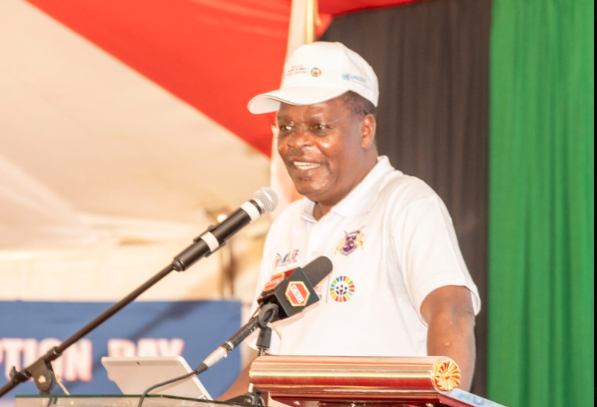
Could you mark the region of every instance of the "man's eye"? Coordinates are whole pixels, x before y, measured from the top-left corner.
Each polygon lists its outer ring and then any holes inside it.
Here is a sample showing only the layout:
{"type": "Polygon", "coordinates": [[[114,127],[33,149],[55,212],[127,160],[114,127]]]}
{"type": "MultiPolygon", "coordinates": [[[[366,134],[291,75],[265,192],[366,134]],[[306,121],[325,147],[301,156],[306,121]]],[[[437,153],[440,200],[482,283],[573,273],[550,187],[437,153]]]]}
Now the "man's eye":
{"type": "Polygon", "coordinates": [[[290,125],[280,125],[279,128],[280,132],[290,132],[292,130],[292,126],[290,125]]]}
{"type": "Polygon", "coordinates": [[[320,123],[316,124],[315,124],[312,126],[313,130],[318,131],[318,132],[325,131],[328,127],[327,125],[320,123]]]}

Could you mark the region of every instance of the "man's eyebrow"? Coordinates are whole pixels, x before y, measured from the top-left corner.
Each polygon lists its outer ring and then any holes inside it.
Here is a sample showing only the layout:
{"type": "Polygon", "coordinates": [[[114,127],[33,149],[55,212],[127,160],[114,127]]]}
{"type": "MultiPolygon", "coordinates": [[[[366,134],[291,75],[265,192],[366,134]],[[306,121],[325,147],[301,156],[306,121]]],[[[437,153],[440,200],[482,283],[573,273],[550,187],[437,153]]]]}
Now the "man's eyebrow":
{"type": "Polygon", "coordinates": [[[288,120],[292,121],[291,120],[288,116],[284,115],[278,115],[277,118],[278,121],[284,120],[288,120]]]}
{"type": "MultiPolygon", "coordinates": [[[[307,119],[306,121],[326,121],[328,120],[327,116],[323,113],[315,113],[317,114],[310,115],[307,119]]],[[[280,115],[282,116],[277,116],[277,120],[280,121],[289,121],[294,122],[294,121],[291,117],[284,115],[280,115]]]]}

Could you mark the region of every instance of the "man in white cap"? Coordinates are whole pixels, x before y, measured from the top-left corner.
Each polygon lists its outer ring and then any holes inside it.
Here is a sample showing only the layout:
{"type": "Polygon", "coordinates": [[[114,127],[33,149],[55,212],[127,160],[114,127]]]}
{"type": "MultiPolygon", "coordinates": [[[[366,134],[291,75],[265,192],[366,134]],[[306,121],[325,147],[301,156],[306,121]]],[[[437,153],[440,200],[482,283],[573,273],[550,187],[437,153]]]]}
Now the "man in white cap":
{"type": "MultiPolygon", "coordinates": [[[[305,198],[290,205],[273,224],[266,241],[258,291],[276,274],[304,265],[321,255],[329,257],[334,265],[333,273],[317,286],[320,302],[303,313],[273,324],[274,333],[270,353],[284,355],[366,356],[449,356],[457,362],[462,372],[461,388],[468,390],[472,380],[475,360],[474,319],[480,308],[479,294],[464,263],[447,209],[436,193],[422,181],[393,169],[387,157],[379,157],[375,142],[376,124],[375,113],[379,95],[377,78],[373,70],[363,58],[340,43],[318,42],[300,47],[288,60],[281,89],[257,96],[249,104],[249,110],[255,114],[277,111],[278,151],[297,189],[305,198]]],[[[246,369],[223,399],[246,392],[249,381],[246,369]]]]}

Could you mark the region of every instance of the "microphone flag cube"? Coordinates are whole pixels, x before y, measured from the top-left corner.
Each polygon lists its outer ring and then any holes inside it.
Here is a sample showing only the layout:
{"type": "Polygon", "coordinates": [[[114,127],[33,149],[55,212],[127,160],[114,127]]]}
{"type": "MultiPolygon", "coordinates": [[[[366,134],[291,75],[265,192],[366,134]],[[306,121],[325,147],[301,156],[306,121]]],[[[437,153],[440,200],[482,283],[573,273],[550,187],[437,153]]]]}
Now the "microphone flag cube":
{"type": "Polygon", "coordinates": [[[311,305],[319,301],[319,298],[314,288],[301,267],[288,272],[273,276],[271,280],[266,285],[266,289],[258,300],[259,304],[277,303],[279,307],[279,312],[278,319],[284,319],[292,316],[300,312],[311,305]]]}

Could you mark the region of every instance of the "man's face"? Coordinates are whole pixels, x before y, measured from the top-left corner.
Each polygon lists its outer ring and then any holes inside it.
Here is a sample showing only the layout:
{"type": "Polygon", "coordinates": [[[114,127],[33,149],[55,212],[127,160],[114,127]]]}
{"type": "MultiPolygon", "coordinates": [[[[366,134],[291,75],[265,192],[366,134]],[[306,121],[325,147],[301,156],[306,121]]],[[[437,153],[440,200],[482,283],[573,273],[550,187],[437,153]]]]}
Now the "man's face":
{"type": "Polygon", "coordinates": [[[368,143],[363,140],[363,114],[355,114],[338,98],[326,102],[307,106],[298,106],[282,104],[278,114],[278,150],[299,193],[314,201],[327,205],[335,205],[347,195],[366,175],[361,169],[368,143]]]}

